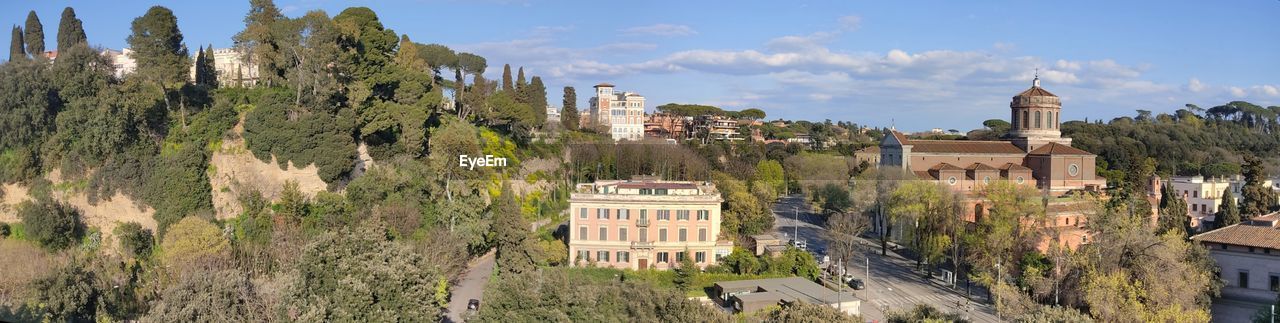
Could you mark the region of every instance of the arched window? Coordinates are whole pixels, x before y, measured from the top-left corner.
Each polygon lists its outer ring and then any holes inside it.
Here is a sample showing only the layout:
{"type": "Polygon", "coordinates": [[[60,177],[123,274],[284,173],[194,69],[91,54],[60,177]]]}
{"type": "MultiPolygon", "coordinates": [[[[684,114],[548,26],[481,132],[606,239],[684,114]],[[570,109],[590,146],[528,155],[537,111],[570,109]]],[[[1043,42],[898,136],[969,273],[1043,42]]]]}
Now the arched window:
{"type": "Polygon", "coordinates": [[[1046,123],[1048,128],[1055,128],[1055,125],[1053,121],[1054,112],[1050,111],[1048,113],[1046,117],[1046,123]]]}
{"type": "Polygon", "coordinates": [[[1019,127],[1018,116],[1016,109],[1015,111],[1012,111],[1012,115],[1011,119],[1012,127],[1013,129],[1017,129],[1019,127]]]}
{"type": "Polygon", "coordinates": [[[1036,111],[1035,114],[1035,128],[1039,129],[1040,127],[1041,129],[1041,113],[1040,111],[1036,111]]]}
{"type": "Polygon", "coordinates": [[[1021,124],[1021,128],[1025,129],[1028,128],[1029,124],[1029,112],[1025,110],[1023,110],[1022,120],[1021,124]]]}

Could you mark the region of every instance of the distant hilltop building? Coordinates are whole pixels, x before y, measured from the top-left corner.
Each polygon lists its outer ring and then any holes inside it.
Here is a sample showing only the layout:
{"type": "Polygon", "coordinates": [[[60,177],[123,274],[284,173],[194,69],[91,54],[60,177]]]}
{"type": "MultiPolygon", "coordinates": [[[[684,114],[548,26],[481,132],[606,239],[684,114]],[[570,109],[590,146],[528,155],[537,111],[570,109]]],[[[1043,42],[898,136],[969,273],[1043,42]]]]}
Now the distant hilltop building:
{"type": "MultiPolygon", "coordinates": [[[[256,85],[259,75],[257,66],[246,62],[244,54],[239,50],[232,48],[213,49],[214,64],[220,86],[229,87],[250,87],[256,85]]],[[[101,54],[110,59],[115,70],[115,76],[121,78],[136,71],[137,65],[136,60],[132,57],[133,51],[127,47],[118,51],[110,49],[104,50],[101,54]]],[[[195,76],[195,60],[193,55],[192,64],[189,70],[191,81],[195,76]]]]}
{"type": "Polygon", "coordinates": [[[712,266],[732,251],[733,245],[731,241],[720,239],[722,197],[713,184],[702,182],[664,181],[649,179],[632,180],[612,180],[578,184],[570,198],[569,249],[570,261],[575,266],[592,266],[625,269],[670,269],[687,256],[700,267],[712,266]]]}
{"type": "Polygon", "coordinates": [[[645,97],[633,92],[614,92],[614,85],[607,83],[601,83],[594,86],[597,95],[591,98],[589,110],[592,122],[594,122],[598,129],[603,129],[608,131],[614,141],[627,140],[639,141],[644,137],[645,107],[645,97]]]}
{"type": "MultiPolygon", "coordinates": [[[[1059,97],[1042,88],[1037,76],[1030,88],[1014,96],[1010,104],[1011,129],[1004,140],[990,141],[909,139],[900,132],[892,131],[880,142],[878,167],[882,169],[900,169],[920,180],[935,181],[969,197],[966,220],[975,221],[991,210],[977,195],[983,187],[996,181],[1006,181],[1014,184],[1035,187],[1049,197],[1064,196],[1073,191],[1099,191],[1106,187],[1106,180],[1095,173],[1095,155],[1071,146],[1071,139],[1062,137],[1059,129],[1061,105],[1059,97]]],[[[1088,234],[1084,227],[1088,217],[1080,208],[1053,198],[1046,206],[1046,211],[1054,220],[1050,227],[1060,229],[1056,235],[1043,237],[1041,248],[1053,241],[1073,248],[1088,241],[1088,234]]],[[[869,148],[855,154],[865,160],[874,160],[865,156],[873,148],[869,148]]]]}

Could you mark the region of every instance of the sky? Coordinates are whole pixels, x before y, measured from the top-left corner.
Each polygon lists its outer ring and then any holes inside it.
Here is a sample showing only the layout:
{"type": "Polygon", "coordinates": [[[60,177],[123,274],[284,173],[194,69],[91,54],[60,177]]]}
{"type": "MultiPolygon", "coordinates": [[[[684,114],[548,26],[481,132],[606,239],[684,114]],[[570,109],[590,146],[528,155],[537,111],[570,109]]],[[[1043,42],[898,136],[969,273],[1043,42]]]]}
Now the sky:
{"type": "MultiPolygon", "coordinates": [[[[1238,99],[1265,106],[1280,104],[1280,0],[1203,1],[1029,1],[669,1],[403,0],[373,1],[276,0],[286,16],[298,17],[312,10],[324,10],[332,16],[351,6],[370,6],[386,27],[421,43],[437,43],[488,58],[487,79],[500,78],[502,63],[525,67],[526,74],[543,76],[550,105],[561,106],[562,86],[577,88],[579,109],[585,109],[594,84],[606,82],[647,97],[648,110],[665,103],[710,104],[729,110],[760,107],[770,118],[846,121],[872,126],[911,130],[980,128],[982,120],[1007,117],[1010,97],[1028,88],[1038,69],[1043,87],[1063,98],[1063,120],[1093,120],[1135,115],[1136,109],[1170,113],[1189,103],[1208,108],[1238,99]]],[[[29,10],[35,10],[44,24],[48,47],[53,47],[59,16],[64,7],[73,6],[84,25],[91,43],[109,48],[123,48],[131,21],[156,4],[173,9],[188,46],[230,47],[232,36],[242,28],[249,1],[5,1],[0,4],[0,22],[22,25],[29,10]]]]}

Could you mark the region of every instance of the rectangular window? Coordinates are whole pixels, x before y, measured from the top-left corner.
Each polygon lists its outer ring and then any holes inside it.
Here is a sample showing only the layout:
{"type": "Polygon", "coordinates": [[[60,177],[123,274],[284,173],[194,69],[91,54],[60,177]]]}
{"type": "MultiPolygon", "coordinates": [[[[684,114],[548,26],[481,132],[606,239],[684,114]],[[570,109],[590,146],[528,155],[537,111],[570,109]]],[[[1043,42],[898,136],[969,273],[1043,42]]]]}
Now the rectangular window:
{"type": "Polygon", "coordinates": [[[640,212],[640,219],[647,219],[647,209],[641,209],[640,212]]]}
{"type": "Polygon", "coordinates": [[[668,263],[669,261],[669,253],[667,252],[659,252],[661,253],[657,253],[657,262],[660,263],[668,263]]]}
{"type": "Polygon", "coordinates": [[[629,263],[629,252],[625,251],[618,251],[616,255],[616,261],[622,263],[629,263]]]}
{"type": "Polygon", "coordinates": [[[628,220],[630,219],[629,214],[629,209],[618,209],[617,212],[617,219],[620,220],[628,220]]]}
{"type": "Polygon", "coordinates": [[[659,230],[659,242],[666,242],[667,240],[667,229],[663,228],[662,228],[660,229],[659,230]]]}
{"type": "Polygon", "coordinates": [[[698,251],[700,252],[695,252],[695,261],[698,263],[705,263],[706,261],[706,252],[698,251]]]}
{"type": "Polygon", "coordinates": [[[609,252],[607,251],[598,251],[597,254],[597,262],[609,262],[609,252]]]}
{"type": "Polygon", "coordinates": [[[657,210],[657,220],[670,220],[670,210],[657,210]]]}
{"type": "Polygon", "coordinates": [[[584,261],[589,261],[589,251],[585,250],[579,250],[577,253],[577,260],[584,261]]]}
{"type": "Polygon", "coordinates": [[[581,219],[587,219],[587,213],[588,213],[586,208],[580,208],[579,217],[581,219]]]}
{"type": "Polygon", "coordinates": [[[1198,211],[1198,209],[1199,205],[1197,204],[1192,204],[1192,211],[1195,212],[1193,211],[1198,211]]]}
{"type": "Polygon", "coordinates": [[[639,230],[639,234],[640,240],[638,240],[642,242],[646,242],[648,241],[647,236],[647,228],[640,228],[639,230]]]}
{"type": "Polygon", "coordinates": [[[1248,280],[1249,276],[1249,275],[1248,271],[1240,271],[1238,274],[1238,287],[1243,288],[1249,288],[1248,280]]]}
{"type": "Polygon", "coordinates": [[[588,233],[587,235],[588,230],[586,226],[581,226],[579,229],[579,234],[578,236],[579,240],[588,240],[588,233]]]}
{"type": "Polygon", "coordinates": [[[685,252],[676,252],[676,259],[674,259],[678,262],[679,261],[683,261],[685,257],[685,252]]]}
{"type": "Polygon", "coordinates": [[[599,227],[599,235],[598,240],[603,241],[608,240],[607,229],[607,227],[603,226],[599,227]]]}
{"type": "Polygon", "coordinates": [[[677,220],[689,220],[689,211],[687,210],[677,210],[677,220]]]}
{"type": "Polygon", "coordinates": [[[619,228],[619,241],[628,241],[628,232],[627,228],[623,227],[625,228],[619,228]]]}
{"type": "Polygon", "coordinates": [[[707,210],[698,210],[697,215],[697,220],[709,220],[709,211],[707,210]]]}
{"type": "Polygon", "coordinates": [[[699,234],[698,232],[699,241],[703,242],[707,241],[707,229],[705,228],[699,228],[699,234]]]}
{"type": "Polygon", "coordinates": [[[687,241],[687,229],[685,228],[680,228],[679,231],[679,240],[677,241],[683,242],[687,241]]]}
{"type": "Polygon", "coordinates": [[[609,218],[608,209],[606,209],[600,208],[602,209],[597,209],[597,219],[606,220],[610,219],[609,218]]]}
{"type": "Polygon", "coordinates": [[[1276,292],[1280,292],[1280,275],[1274,273],[1269,276],[1269,287],[1271,291],[1276,292]]]}
{"type": "Polygon", "coordinates": [[[1199,196],[1199,191],[1193,191],[1193,198],[1198,198],[1199,196]]]}

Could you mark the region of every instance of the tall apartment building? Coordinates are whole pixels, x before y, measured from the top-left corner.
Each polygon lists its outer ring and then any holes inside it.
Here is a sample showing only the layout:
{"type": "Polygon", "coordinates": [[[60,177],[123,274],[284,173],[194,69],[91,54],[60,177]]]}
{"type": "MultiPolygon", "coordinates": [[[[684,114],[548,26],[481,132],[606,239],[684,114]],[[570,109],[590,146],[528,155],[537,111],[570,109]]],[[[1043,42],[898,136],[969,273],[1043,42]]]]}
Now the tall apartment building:
{"type": "MultiPolygon", "coordinates": [[[[1241,203],[1242,189],[1245,183],[1243,176],[1237,175],[1227,178],[1211,178],[1207,179],[1201,176],[1174,176],[1170,182],[1175,194],[1183,197],[1187,202],[1192,227],[1202,231],[1208,228],[1200,225],[1204,223],[1211,223],[1215,220],[1215,216],[1222,201],[1223,192],[1229,189],[1237,204],[1241,203]]],[[[1272,180],[1265,180],[1264,185],[1275,188],[1272,180]]]]}
{"type": "Polygon", "coordinates": [[[594,86],[596,94],[590,101],[590,110],[591,120],[596,123],[596,129],[606,129],[614,140],[641,140],[644,136],[644,121],[645,97],[633,92],[614,92],[614,85],[607,83],[601,83],[594,86]]]}
{"type": "Polygon", "coordinates": [[[641,179],[637,180],[613,180],[579,184],[570,196],[569,252],[573,266],[594,266],[624,269],[670,269],[685,257],[691,257],[701,268],[714,264],[732,251],[732,241],[718,239],[720,234],[722,196],[711,183],[667,181],[641,179]]]}

